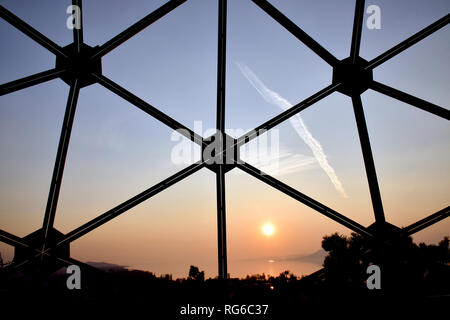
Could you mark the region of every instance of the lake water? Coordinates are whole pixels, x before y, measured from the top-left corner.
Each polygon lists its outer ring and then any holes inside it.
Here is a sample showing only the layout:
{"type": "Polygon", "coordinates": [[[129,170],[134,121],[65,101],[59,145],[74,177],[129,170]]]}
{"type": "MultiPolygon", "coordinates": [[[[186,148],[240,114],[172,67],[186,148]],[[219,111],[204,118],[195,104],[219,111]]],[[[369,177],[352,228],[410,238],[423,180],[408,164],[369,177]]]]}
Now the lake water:
{"type": "Polygon", "coordinates": [[[294,261],[284,260],[280,261],[270,260],[263,261],[255,260],[243,260],[239,261],[229,261],[229,272],[232,277],[244,277],[250,274],[261,274],[263,273],[267,275],[278,276],[282,272],[288,270],[297,276],[306,275],[310,274],[322,268],[322,266],[317,264],[299,261],[294,261]]]}
{"type": "MultiPolygon", "coordinates": [[[[322,266],[318,264],[307,262],[291,260],[282,260],[278,261],[272,260],[255,259],[253,260],[228,260],[228,272],[231,277],[237,277],[242,278],[248,275],[260,274],[264,273],[266,275],[277,276],[282,272],[288,270],[297,276],[306,275],[310,274],[322,268],[322,266]]],[[[162,274],[172,274],[173,278],[183,278],[187,277],[189,269],[189,265],[183,264],[169,264],[162,262],[154,262],[150,265],[133,265],[127,268],[151,271],[158,276],[162,274]]],[[[217,276],[217,263],[200,263],[194,265],[198,266],[200,270],[204,270],[206,278],[213,278],[217,276]]]]}

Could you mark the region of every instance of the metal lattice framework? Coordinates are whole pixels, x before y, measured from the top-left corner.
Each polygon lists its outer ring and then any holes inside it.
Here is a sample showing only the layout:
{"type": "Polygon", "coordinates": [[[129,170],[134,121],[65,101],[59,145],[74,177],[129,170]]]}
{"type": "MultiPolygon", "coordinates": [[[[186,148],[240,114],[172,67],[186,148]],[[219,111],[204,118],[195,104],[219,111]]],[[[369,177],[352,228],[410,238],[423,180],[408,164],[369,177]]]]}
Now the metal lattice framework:
{"type": "MultiPolygon", "coordinates": [[[[398,228],[386,222],[361,98],[361,94],[369,88],[450,121],[449,110],[373,80],[372,70],[450,23],[450,13],[370,61],[363,60],[359,54],[365,4],[363,0],[356,1],[350,56],[340,61],[266,0],[251,0],[333,68],[332,83],[316,93],[236,139],[225,134],[225,87],[227,0],[218,0],[217,112],[216,125],[216,134],[205,139],[188,128],[130,92],[102,74],[101,61],[102,57],[188,0],[171,0],[166,3],[102,45],[91,48],[83,42],[83,27],[73,29],[73,43],[62,48],[1,5],[0,16],[56,56],[55,68],[0,85],[0,91],[2,95],[58,78],[66,82],[70,87],[42,228],[22,238],[0,229],[0,240],[15,248],[15,257],[8,270],[28,270],[35,274],[50,273],[63,265],[76,264],[87,268],[91,267],[70,257],[70,243],[203,168],[211,169],[216,175],[218,246],[218,278],[226,279],[227,275],[225,186],[225,172],[236,167],[320,213],[359,234],[376,239],[386,239],[396,234],[411,235],[449,216],[450,212],[449,206],[404,228],[398,228]],[[64,235],[53,227],[72,127],[80,89],[93,83],[98,83],[171,128],[177,130],[204,150],[214,140],[221,142],[212,159],[202,159],[64,235]],[[256,168],[240,159],[238,151],[241,146],[336,91],[351,96],[376,223],[365,227],[256,168]]],[[[81,0],[73,0],[72,3],[81,9],[81,0]]]]}

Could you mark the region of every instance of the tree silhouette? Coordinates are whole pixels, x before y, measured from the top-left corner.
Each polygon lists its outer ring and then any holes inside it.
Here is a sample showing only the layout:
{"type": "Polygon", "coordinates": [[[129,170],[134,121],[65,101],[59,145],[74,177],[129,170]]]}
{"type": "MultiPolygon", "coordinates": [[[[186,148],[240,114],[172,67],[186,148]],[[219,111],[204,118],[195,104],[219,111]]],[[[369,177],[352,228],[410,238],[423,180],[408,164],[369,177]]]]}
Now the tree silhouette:
{"type": "Polygon", "coordinates": [[[188,279],[197,281],[202,282],[204,281],[204,271],[200,271],[198,267],[191,265],[189,270],[189,274],[188,279]]]}
{"type": "Polygon", "coordinates": [[[368,265],[377,264],[381,268],[382,289],[411,294],[436,294],[445,293],[450,286],[450,259],[449,238],[445,237],[438,245],[415,244],[410,236],[402,236],[383,242],[371,240],[354,233],[349,237],[335,233],[324,237],[322,243],[322,248],[328,252],[323,264],[325,281],[331,287],[347,290],[357,290],[366,289],[366,280],[369,276],[366,272],[368,265]]]}

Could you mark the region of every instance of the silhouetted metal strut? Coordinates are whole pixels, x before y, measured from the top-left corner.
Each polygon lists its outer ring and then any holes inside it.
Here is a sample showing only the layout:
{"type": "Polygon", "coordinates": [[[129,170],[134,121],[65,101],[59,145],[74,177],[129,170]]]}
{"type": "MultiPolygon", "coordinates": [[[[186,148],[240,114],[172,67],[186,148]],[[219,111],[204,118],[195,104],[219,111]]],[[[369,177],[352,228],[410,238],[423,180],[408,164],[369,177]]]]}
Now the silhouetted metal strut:
{"type": "Polygon", "coordinates": [[[403,227],[403,231],[408,235],[411,235],[424,229],[427,227],[432,225],[450,216],[450,206],[447,207],[431,215],[412,224],[404,228],[403,227]]]}
{"type": "Polygon", "coordinates": [[[99,50],[91,57],[92,59],[103,56],[116,48],[132,37],[152,24],[188,0],[171,0],[159,8],[137,22],[102,45],[101,45],[99,50]]]}
{"type": "Polygon", "coordinates": [[[2,6],[0,6],[0,16],[12,25],[42,46],[57,56],[60,56],[67,59],[67,55],[63,52],[61,47],[32,27],[16,16],[11,12],[2,6]]]}
{"type": "Polygon", "coordinates": [[[61,76],[66,70],[58,68],[54,68],[49,70],[37,73],[33,75],[29,76],[16,80],[0,85],[0,95],[4,95],[19,90],[32,86],[48,81],[55,79],[61,76]]]}
{"type": "Polygon", "coordinates": [[[80,13],[79,18],[78,16],[80,26],[78,27],[74,27],[73,30],[73,35],[74,43],[76,47],[76,52],[79,53],[81,52],[81,48],[83,43],[83,31],[82,10],[82,1],[80,0],[72,0],[72,5],[78,7],[80,11],[80,13]]]}
{"type": "Polygon", "coordinates": [[[218,270],[219,278],[223,279],[227,279],[227,263],[226,218],[225,182],[225,144],[225,85],[226,77],[226,28],[227,6],[227,0],[219,0],[218,7],[218,50],[217,73],[217,113],[216,126],[218,135],[217,136],[220,140],[218,152],[220,157],[218,166],[216,174],[217,204],[217,218],[218,240],[218,270]]]}
{"type": "Polygon", "coordinates": [[[376,81],[373,81],[370,87],[372,89],[386,95],[403,102],[409,104],[418,108],[436,115],[450,121],[450,111],[442,107],[436,105],[429,102],[406,93],[376,81]]]}
{"type": "Polygon", "coordinates": [[[44,236],[44,250],[46,245],[48,236],[50,231],[53,227],[58,201],[63,175],[68,149],[72,129],[75,116],[76,107],[80,88],[78,79],[75,79],[70,89],[69,96],[67,103],[63,124],[61,131],[60,139],[56,158],[52,178],[43,224],[44,236]]]}
{"type": "Polygon", "coordinates": [[[448,14],[443,17],[420,31],[416,33],[412,36],[408,38],[392,48],[381,54],[369,62],[365,69],[373,69],[378,66],[392,58],[418,42],[447,25],[450,21],[450,14],[448,14]]]}
{"type": "Polygon", "coordinates": [[[363,109],[360,96],[352,97],[352,99],[354,112],[358,130],[363,157],[369,186],[376,223],[379,225],[385,224],[385,220],[380,191],[376,171],[369,137],[363,109]]]}
{"type": "Polygon", "coordinates": [[[354,19],[351,47],[350,54],[351,59],[353,64],[355,64],[357,59],[359,56],[360,47],[362,30],[363,26],[364,11],[364,7],[365,1],[363,0],[356,0],[354,19]]]}
{"type": "Polygon", "coordinates": [[[265,0],[251,0],[270,16],[281,25],[302,42],[310,49],[330,65],[334,66],[338,63],[338,59],[311,37],[298,26],[290,20],[283,14],[271,4],[265,0]]]}

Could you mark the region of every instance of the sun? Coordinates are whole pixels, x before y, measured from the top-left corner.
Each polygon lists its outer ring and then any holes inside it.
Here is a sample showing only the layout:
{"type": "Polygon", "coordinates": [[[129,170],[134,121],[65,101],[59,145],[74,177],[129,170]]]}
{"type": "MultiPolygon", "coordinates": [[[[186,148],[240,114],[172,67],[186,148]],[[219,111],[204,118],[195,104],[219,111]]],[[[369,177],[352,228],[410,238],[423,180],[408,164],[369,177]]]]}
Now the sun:
{"type": "Polygon", "coordinates": [[[267,223],[262,226],[262,232],[265,236],[269,237],[273,235],[275,232],[275,228],[272,223],[267,223]]]}

